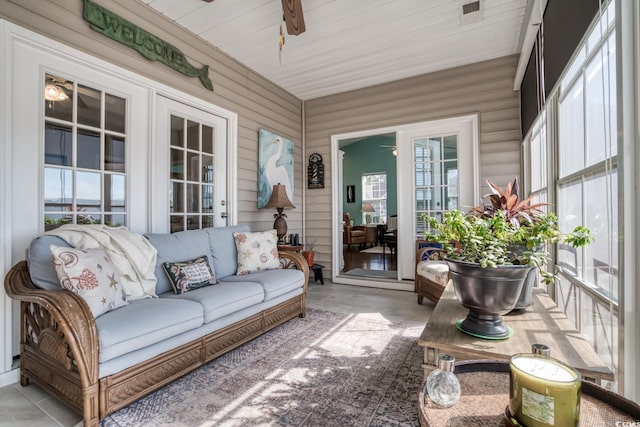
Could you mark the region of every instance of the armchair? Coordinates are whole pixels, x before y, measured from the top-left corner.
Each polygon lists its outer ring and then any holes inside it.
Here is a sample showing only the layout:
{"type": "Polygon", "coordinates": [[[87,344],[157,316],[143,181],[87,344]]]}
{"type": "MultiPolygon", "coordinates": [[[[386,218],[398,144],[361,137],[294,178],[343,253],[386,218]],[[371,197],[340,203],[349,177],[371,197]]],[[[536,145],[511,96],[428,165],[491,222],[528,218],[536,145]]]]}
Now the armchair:
{"type": "Polygon", "coordinates": [[[433,243],[423,240],[417,240],[416,245],[415,291],[417,294],[417,300],[418,304],[422,304],[423,298],[426,297],[435,303],[439,300],[449,280],[449,269],[447,264],[444,260],[444,253],[442,249],[442,245],[438,243],[433,243]]]}
{"type": "Polygon", "coordinates": [[[343,215],[343,243],[347,245],[350,250],[351,244],[356,244],[361,245],[366,243],[366,228],[363,226],[353,226],[349,213],[345,212],[343,215]]]}

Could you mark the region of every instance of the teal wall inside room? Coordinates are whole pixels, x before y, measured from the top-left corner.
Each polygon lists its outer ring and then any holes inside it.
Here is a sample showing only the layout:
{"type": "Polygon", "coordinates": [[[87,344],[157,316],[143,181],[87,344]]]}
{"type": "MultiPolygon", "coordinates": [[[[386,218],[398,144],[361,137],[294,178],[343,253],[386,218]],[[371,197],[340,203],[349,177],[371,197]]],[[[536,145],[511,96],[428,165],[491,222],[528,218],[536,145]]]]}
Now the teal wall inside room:
{"type": "Polygon", "coordinates": [[[341,148],[344,153],[343,164],[343,211],[349,213],[355,224],[362,224],[361,208],[363,203],[362,196],[362,175],[368,173],[387,173],[387,208],[389,214],[397,214],[397,202],[396,191],[397,185],[396,158],[392,153],[391,146],[395,145],[395,135],[379,135],[365,138],[341,148]],[[349,185],[355,185],[355,203],[347,203],[347,192],[345,188],[349,185]]]}

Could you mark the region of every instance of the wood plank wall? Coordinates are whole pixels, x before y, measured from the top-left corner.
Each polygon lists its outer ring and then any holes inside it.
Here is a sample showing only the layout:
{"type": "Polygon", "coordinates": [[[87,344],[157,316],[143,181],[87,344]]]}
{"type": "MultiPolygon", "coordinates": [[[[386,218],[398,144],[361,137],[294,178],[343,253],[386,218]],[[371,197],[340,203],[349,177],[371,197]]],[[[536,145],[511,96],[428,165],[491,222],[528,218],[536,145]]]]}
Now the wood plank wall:
{"type": "Polygon", "coordinates": [[[426,121],[475,113],[479,113],[480,165],[480,195],[487,194],[486,178],[502,185],[521,173],[520,145],[521,138],[519,104],[519,93],[512,90],[518,56],[505,57],[441,71],[358,90],[311,100],[305,102],[306,153],[318,152],[322,155],[325,165],[325,189],[306,190],[306,233],[309,238],[316,238],[316,261],[331,269],[332,232],[331,227],[331,200],[332,172],[330,139],[331,135],[426,121]]]}
{"type": "Polygon", "coordinates": [[[210,75],[214,88],[213,93],[205,89],[197,78],[189,78],[158,62],[149,62],[137,52],[92,30],[82,17],[82,0],[0,0],[0,17],[65,44],[159,82],[232,111],[238,114],[238,172],[238,223],[248,223],[253,230],[271,229],[273,225],[273,210],[257,210],[257,195],[258,129],[264,128],[277,133],[293,141],[295,145],[295,209],[287,210],[289,228],[291,232],[302,233],[302,195],[303,175],[306,171],[306,166],[302,161],[302,135],[301,100],[175,24],[142,2],[127,0],[97,0],[103,6],[180,49],[193,65],[206,64],[210,66],[210,75]]]}

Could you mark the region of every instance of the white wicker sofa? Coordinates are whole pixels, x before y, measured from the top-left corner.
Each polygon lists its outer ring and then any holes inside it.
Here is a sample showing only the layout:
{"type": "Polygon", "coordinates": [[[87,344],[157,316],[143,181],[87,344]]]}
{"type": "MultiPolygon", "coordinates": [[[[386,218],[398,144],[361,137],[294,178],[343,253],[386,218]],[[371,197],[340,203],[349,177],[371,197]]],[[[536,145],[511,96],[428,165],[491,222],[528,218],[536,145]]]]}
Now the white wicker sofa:
{"type": "Polygon", "coordinates": [[[69,246],[63,239],[49,235],[42,235],[33,240],[27,252],[27,260],[19,262],[6,275],[5,288],[9,296],[21,302],[21,343],[20,356],[21,384],[26,387],[32,380],[83,415],[84,426],[97,426],[100,419],[272,328],[297,316],[305,317],[305,299],[309,273],[307,263],[298,253],[280,252],[280,268],[240,276],[236,276],[237,254],[233,232],[249,232],[249,226],[238,226],[187,231],[171,234],[153,234],[144,236],[157,249],[156,276],[156,298],[138,299],[95,318],[84,300],[76,294],[62,289],[52,263],[50,245],[69,246]],[[176,295],[161,267],[163,262],[179,262],[199,257],[205,253],[219,283],[176,295]]]}

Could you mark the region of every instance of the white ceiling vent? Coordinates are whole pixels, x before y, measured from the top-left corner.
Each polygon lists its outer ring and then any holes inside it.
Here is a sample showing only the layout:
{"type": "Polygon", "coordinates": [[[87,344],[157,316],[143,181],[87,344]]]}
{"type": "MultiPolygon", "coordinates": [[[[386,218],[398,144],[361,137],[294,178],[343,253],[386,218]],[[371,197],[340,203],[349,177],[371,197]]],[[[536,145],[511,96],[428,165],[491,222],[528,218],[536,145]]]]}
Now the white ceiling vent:
{"type": "Polygon", "coordinates": [[[483,6],[484,0],[479,0],[471,1],[465,0],[463,3],[462,1],[459,8],[460,24],[470,24],[478,22],[483,19],[483,12],[484,8],[483,6]]]}

